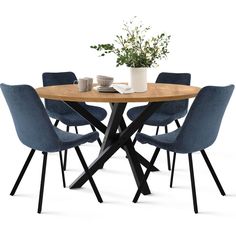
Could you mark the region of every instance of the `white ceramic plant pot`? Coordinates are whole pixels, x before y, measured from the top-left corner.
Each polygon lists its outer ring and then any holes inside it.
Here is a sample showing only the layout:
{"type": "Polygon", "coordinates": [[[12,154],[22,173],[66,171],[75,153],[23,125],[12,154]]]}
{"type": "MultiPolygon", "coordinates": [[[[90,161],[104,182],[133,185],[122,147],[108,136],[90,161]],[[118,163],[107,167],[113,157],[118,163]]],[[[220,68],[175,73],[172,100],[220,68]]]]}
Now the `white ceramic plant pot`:
{"type": "Polygon", "coordinates": [[[143,92],[147,91],[147,68],[130,68],[130,86],[133,88],[134,92],[143,92]]]}

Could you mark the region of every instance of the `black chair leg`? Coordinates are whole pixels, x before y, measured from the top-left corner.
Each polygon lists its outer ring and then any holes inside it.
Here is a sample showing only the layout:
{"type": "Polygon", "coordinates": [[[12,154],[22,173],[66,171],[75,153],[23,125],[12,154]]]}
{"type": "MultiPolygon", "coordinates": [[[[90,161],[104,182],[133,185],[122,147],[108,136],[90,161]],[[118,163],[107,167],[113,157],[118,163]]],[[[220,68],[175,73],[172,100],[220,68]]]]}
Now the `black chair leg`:
{"type": "Polygon", "coordinates": [[[44,153],[43,161],[42,172],[41,178],[40,191],[39,196],[38,207],[38,211],[37,211],[40,215],[42,208],[43,197],[44,189],[45,175],[46,171],[47,157],[47,153],[44,153]]]}
{"type": "Polygon", "coordinates": [[[94,192],[96,196],[98,201],[101,203],[103,202],[103,201],[100,194],[94,181],[91,174],[90,173],[86,163],[80,150],[78,146],[76,147],[75,148],[75,149],[80,160],[83,167],[88,178],[94,192]]]}
{"type": "Polygon", "coordinates": [[[180,124],[178,120],[175,120],[175,122],[177,126],[177,128],[180,128],[180,124]]]}
{"type": "Polygon", "coordinates": [[[217,186],[222,196],[223,195],[224,197],[225,193],[224,190],[214,170],[209,160],[205,151],[206,150],[201,150],[201,153],[210,171],[213,178],[214,179],[217,186]]]}
{"type": "MultiPolygon", "coordinates": [[[[142,129],[144,125],[143,125],[138,129],[136,134],[141,132],[142,129]]],[[[136,139],[136,136],[133,141],[133,144],[134,146],[137,140],[136,139]]]]}
{"type": "MultiPolygon", "coordinates": [[[[64,172],[66,170],[67,162],[67,152],[69,151],[65,150],[64,155],[64,167],[63,165],[64,172]]],[[[69,132],[70,128],[71,127],[67,126],[66,131],[67,132],[69,132]]]]}
{"type": "Polygon", "coordinates": [[[64,153],[64,157],[63,170],[65,171],[66,170],[67,162],[67,151],[66,149],[64,153]]]}
{"type": "Polygon", "coordinates": [[[56,128],[59,122],[59,120],[56,120],[54,124],[54,125],[56,128]]]}
{"type": "Polygon", "coordinates": [[[172,188],[173,183],[174,171],[175,167],[176,153],[173,153],[173,159],[172,166],[171,175],[170,184],[170,188],[172,188]]]}
{"type": "MultiPolygon", "coordinates": [[[[154,156],[158,157],[157,156],[159,152],[158,153],[158,148],[156,148],[151,159],[155,157],[154,156]]],[[[159,126],[157,126],[156,133],[157,136],[159,131],[159,126]]]]}
{"type": "Polygon", "coordinates": [[[76,125],[75,127],[75,131],[77,135],[78,134],[78,130],[76,125]]]}
{"type": "MultiPolygon", "coordinates": [[[[165,151],[167,152],[167,160],[168,170],[171,170],[170,155],[170,152],[169,151],[165,151]]],[[[168,133],[168,128],[169,127],[165,126],[165,133],[168,133]]]]}
{"type": "Polygon", "coordinates": [[[157,126],[156,133],[157,136],[159,131],[159,126],[157,126]]]}
{"type": "Polygon", "coordinates": [[[66,187],[65,178],[63,166],[62,156],[62,152],[61,151],[59,152],[60,162],[61,169],[63,184],[64,189],[66,187]]]}
{"type": "Polygon", "coordinates": [[[145,184],[148,177],[150,173],[152,166],[153,166],[158,155],[160,150],[159,148],[156,148],[155,153],[154,153],[149,165],[144,175],[143,180],[142,180],[140,185],[133,199],[133,201],[135,204],[138,200],[143,188],[144,184],[145,184]]]}
{"type": "MultiPolygon", "coordinates": [[[[99,137],[97,140],[97,141],[100,147],[102,146],[102,143],[99,137]]],[[[96,131],[96,128],[92,125],[90,125],[93,131],[96,131]]]]}
{"type": "Polygon", "coordinates": [[[16,181],[12,190],[11,190],[10,194],[12,197],[15,193],[21,181],[28,166],[35,152],[35,151],[36,150],[32,149],[31,150],[23,167],[16,181]]]}
{"type": "Polygon", "coordinates": [[[190,176],[191,182],[192,194],[193,202],[194,212],[197,213],[198,213],[197,199],[196,195],[195,182],[194,177],[194,173],[192,159],[192,155],[190,152],[188,155],[189,162],[190,176]]]}

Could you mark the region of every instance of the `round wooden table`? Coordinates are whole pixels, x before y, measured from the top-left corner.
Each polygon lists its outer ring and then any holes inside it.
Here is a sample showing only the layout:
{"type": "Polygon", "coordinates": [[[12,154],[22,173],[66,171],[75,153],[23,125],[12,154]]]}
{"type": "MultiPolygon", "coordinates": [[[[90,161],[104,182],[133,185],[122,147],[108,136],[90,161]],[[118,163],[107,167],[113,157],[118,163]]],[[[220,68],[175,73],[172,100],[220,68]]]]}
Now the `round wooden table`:
{"type": "MultiPolygon", "coordinates": [[[[146,166],[150,163],[135,150],[131,140],[131,137],[153,113],[159,107],[166,101],[172,101],[191,98],[196,96],[200,90],[198,87],[172,84],[149,83],[147,92],[141,93],[124,94],[114,93],[102,93],[98,92],[94,89],[88,92],[79,92],[78,85],[62,85],[37,88],[36,90],[39,96],[46,99],[60,100],[66,103],[86,119],[99,130],[104,133],[104,137],[100,152],[97,159],[88,167],[92,175],[103,166],[106,161],[120,148],[123,148],[126,152],[136,183],[139,186],[143,178],[143,172],[140,164],[146,166]],[[82,106],[81,106],[79,102],[109,102],[112,110],[109,121],[107,126],[98,120],[82,106]],[[127,126],[124,120],[123,115],[126,106],[128,102],[148,102],[148,104],[144,110],[132,123],[127,126]]],[[[82,173],[70,186],[70,188],[80,188],[88,179],[85,173],[82,173]]],[[[149,194],[150,192],[147,182],[143,189],[143,194],[149,194]]]]}
{"type": "Polygon", "coordinates": [[[116,93],[102,93],[98,92],[94,89],[88,92],[79,92],[78,85],[67,85],[51,86],[43,87],[36,89],[40,97],[49,99],[66,101],[87,102],[109,102],[116,103],[139,102],[153,102],[168,101],[184,99],[195,97],[198,92],[199,92],[200,88],[192,86],[178,85],[173,84],[153,83],[149,83],[147,92],[141,93],[122,94],[116,93]]]}

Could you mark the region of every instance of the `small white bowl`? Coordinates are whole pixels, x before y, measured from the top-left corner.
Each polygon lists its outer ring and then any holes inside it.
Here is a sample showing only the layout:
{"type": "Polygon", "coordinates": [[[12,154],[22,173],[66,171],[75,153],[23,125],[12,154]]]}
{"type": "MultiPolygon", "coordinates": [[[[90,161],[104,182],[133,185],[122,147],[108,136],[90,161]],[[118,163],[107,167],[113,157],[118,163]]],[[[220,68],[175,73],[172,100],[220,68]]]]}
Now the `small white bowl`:
{"type": "Polygon", "coordinates": [[[97,82],[99,86],[104,87],[109,87],[113,82],[114,78],[112,77],[100,75],[95,76],[97,77],[97,82]]]}

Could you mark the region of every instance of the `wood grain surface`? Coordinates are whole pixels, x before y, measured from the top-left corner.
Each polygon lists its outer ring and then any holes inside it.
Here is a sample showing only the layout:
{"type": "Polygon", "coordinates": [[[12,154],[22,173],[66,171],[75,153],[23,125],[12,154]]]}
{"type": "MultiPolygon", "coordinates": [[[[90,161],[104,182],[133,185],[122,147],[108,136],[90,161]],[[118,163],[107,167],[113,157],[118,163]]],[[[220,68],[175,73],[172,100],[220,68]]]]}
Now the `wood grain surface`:
{"type": "Polygon", "coordinates": [[[109,102],[116,103],[139,102],[150,102],[169,101],[185,99],[195,97],[201,89],[198,87],[172,84],[154,83],[148,83],[148,89],[146,92],[138,93],[127,94],[111,93],[102,93],[98,92],[94,87],[92,91],[86,92],[79,92],[78,85],[63,85],[42,87],[35,89],[40,97],[43,98],[55,100],[69,101],[86,102],[109,102]]]}

